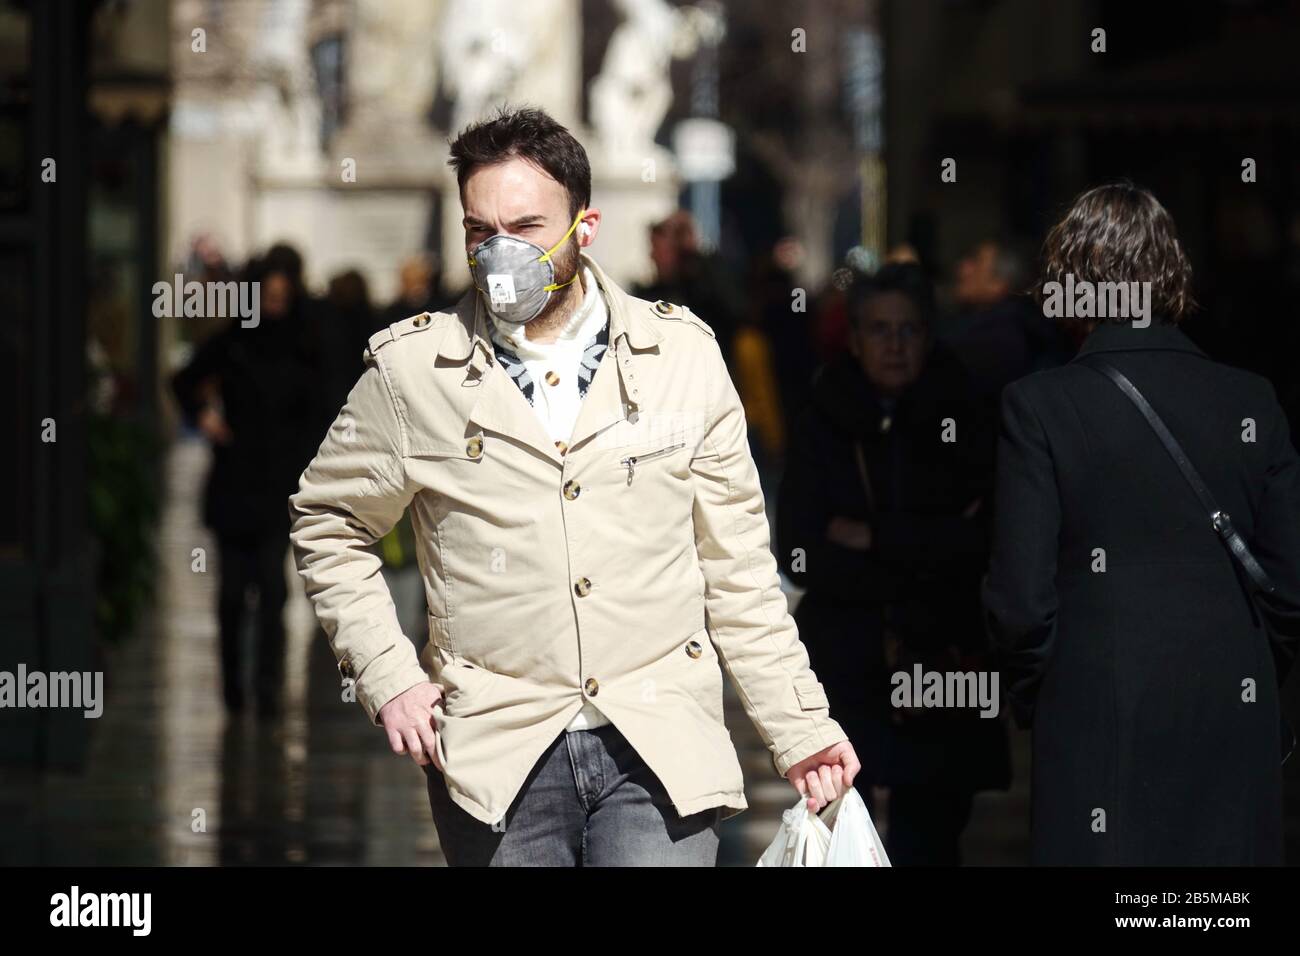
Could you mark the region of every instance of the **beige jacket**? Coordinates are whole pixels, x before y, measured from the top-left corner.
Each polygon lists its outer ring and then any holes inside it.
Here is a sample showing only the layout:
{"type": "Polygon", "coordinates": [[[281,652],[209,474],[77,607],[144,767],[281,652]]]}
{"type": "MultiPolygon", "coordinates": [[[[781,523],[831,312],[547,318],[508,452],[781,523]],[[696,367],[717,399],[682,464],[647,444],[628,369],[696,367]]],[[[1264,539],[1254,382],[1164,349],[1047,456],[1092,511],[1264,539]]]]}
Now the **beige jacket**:
{"type": "Polygon", "coordinates": [[[568,449],[556,448],[509,375],[495,362],[480,297],[471,291],[451,312],[413,316],[371,337],[363,373],[289,502],[297,565],[344,674],[372,721],[386,701],[427,678],[442,686],[446,698],[434,712],[449,792],[456,803],[485,824],[501,820],[532,766],[590,696],[660,779],[682,816],[721,805],[727,817],[747,807],[737,755],[723,720],[723,668],[782,775],[795,763],[845,738],[809,662],[779,585],[757,473],[749,451],[743,410],[711,330],[687,309],[628,296],[584,255],[610,306],[610,345],[586,394],[568,449]],[[410,508],[430,615],[428,640],[419,656],[401,631],[376,557],[367,548],[410,508]]]}

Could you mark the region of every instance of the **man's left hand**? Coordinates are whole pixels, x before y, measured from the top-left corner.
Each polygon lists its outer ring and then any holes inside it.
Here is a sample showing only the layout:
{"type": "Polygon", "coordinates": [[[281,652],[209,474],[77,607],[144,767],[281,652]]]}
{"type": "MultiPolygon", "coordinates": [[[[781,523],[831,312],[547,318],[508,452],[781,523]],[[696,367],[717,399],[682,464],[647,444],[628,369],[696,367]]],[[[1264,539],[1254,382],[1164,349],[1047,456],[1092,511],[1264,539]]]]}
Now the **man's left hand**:
{"type": "Polygon", "coordinates": [[[799,762],[787,771],[786,778],[801,795],[807,797],[807,806],[810,812],[819,812],[851,787],[861,765],[850,742],[845,740],[831,746],[799,762]]]}

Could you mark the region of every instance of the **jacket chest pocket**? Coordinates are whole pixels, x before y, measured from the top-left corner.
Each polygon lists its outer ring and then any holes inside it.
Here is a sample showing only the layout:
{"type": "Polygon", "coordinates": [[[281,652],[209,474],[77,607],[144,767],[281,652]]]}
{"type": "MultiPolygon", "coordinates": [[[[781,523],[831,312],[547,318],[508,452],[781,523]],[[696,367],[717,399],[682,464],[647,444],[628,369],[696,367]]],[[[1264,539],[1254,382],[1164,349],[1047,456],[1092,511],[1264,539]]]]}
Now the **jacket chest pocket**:
{"type": "Polygon", "coordinates": [[[453,492],[457,482],[481,480],[484,468],[491,464],[495,450],[482,435],[471,435],[459,443],[446,442],[425,444],[412,448],[404,457],[404,462],[414,478],[426,488],[437,493],[453,492]]]}
{"type": "Polygon", "coordinates": [[[657,462],[686,447],[684,440],[659,447],[652,446],[649,450],[630,453],[619,458],[617,465],[626,472],[626,485],[632,485],[636,479],[638,468],[650,463],[657,462]]]}
{"type": "Polygon", "coordinates": [[[474,510],[498,506],[500,502],[517,500],[531,490],[536,476],[520,469],[521,458],[504,438],[492,435],[472,434],[456,443],[427,444],[411,450],[403,459],[410,477],[438,501],[436,512],[439,519],[456,510],[474,510]]]}

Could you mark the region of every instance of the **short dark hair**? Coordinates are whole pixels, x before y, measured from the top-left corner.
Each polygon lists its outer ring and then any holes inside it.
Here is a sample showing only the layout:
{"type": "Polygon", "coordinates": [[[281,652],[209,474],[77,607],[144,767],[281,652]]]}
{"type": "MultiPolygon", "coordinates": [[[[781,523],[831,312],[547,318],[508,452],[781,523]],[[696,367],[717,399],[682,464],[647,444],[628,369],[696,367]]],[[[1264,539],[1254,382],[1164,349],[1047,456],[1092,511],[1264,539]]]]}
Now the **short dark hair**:
{"type": "Polygon", "coordinates": [[[533,107],[512,108],[502,105],[495,116],[467,126],[450,144],[449,164],[456,170],[458,186],[462,194],[469,175],[477,168],[502,162],[512,157],[520,157],[537,165],[566,189],[570,198],[570,215],[574,216],[591,203],[591,170],[586,151],[567,129],[541,109],[533,107]]]}
{"type": "Polygon", "coordinates": [[[859,327],[865,316],[866,308],[872,299],[888,293],[898,293],[904,295],[913,303],[926,327],[931,326],[935,308],[933,287],[923,267],[916,262],[887,263],[875,272],[856,278],[848,290],[848,314],[850,323],[855,327],[859,327]]]}
{"type": "MultiPolygon", "coordinates": [[[[1066,274],[1073,274],[1075,282],[1151,282],[1152,313],[1161,322],[1176,324],[1197,306],[1191,292],[1192,269],[1183,249],[1172,217],[1150,191],[1125,180],[1087,190],[1076,198],[1063,218],[1049,232],[1042,247],[1043,273],[1033,295],[1041,302],[1046,282],[1064,283],[1066,274]]],[[[1124,322],[1128,320],[1117,315],[1100,321],[1124,322]]]]}

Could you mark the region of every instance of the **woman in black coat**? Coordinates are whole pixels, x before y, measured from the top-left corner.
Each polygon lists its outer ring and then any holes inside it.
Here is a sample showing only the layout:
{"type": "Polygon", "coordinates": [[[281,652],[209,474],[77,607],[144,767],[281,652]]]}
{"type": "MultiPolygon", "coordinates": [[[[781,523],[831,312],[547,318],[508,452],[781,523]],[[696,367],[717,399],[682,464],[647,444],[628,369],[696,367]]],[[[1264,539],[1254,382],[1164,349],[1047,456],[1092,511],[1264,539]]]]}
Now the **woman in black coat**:
{"type": "Polygon", "coordinates": [[[850,352],[822,368],[813,385],[810,404],[793,429],[777,510],[778,551],[785,574],[807,590],[795,612],[800,634],[837,717],[862,757],[861,790],[875,784],[890,787],[887,849],[895,865],[959,863],[959,841],[976,790],[1008,785],[1005,726],[994,716],[980,718],[977,710],[909,709],[894,706],[894,673],[913,675],[916,662],[926,671],[979,670],[985,639],[977,591],[986,563],[993,437],[964,368],[929,336],[931,301],[927,282],[917,266],[888,266],[850,289],[850,352]]]}
{"type": "MultiPolygon", "coordinates": [[[[1014,382],[1003,392],[993,551],[983,596],[1018,722],[1033,729],[1032,856],[1036,864],[1275,864],[1281,861],[1282,831],[1278,673],[1273,654],[1300,632],[1300,469],[1283,413],[1267,380],[1208,360],[1176,326],[1189,306],[1190,271],[1170,216],[1149,192],[1122,183],[1083,194],[1045,244],[1046,283],[1074,284],[1074,304],[1087,311],[1080,282],[1150,282],[1148,314],[1088,319],[1089,334],[1073,363],[1014,382]],[[1101,357],[1130,379],[1160,415],[1278,588],[1264,615],[1280,644],[1272,648],[1233,562],[1204,509],[1145,418],[1108,377],[1085,364],[1101,357]]],[[[1044,308],[1054,308],[1052,286],[1044,284],[1044,308]]]]}

